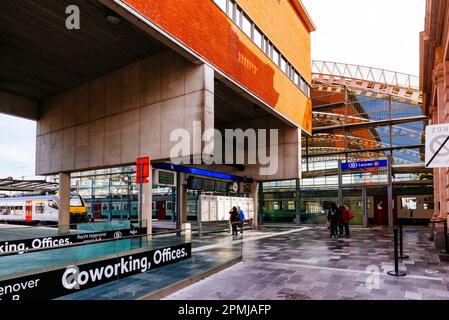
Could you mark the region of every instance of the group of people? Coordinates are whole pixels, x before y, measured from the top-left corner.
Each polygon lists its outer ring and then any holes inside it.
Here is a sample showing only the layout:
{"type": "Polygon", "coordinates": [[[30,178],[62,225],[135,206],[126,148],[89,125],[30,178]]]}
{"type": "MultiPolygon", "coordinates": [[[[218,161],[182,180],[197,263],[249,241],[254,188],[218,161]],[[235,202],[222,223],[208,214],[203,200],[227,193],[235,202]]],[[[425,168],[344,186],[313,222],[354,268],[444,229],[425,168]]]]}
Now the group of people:
{"type": "Polygon", "coordinates": [[[349,236],[349,224],[351,219],[353,219],[353,215],[351,211],[347,207],[343,206],[337,207],[336,203],[332,203],[328,213],[327,222],[328,227],[330,230],[330,234],[331,238],[337,238],[343,236],[343,230],[344,228],[346,238],[350,237],[349,236]]]}
{"type": "Polygon", "coordinates": [[[243,210],[242,211],[240,207],[233,206],[230,212],[229,211],[230,217],[230,221],[232,228],[232,235],[238,235],[238,227],[240,227],[240,231],[242,235],[243,233],[243,223],[245,218],[243,210]]]}

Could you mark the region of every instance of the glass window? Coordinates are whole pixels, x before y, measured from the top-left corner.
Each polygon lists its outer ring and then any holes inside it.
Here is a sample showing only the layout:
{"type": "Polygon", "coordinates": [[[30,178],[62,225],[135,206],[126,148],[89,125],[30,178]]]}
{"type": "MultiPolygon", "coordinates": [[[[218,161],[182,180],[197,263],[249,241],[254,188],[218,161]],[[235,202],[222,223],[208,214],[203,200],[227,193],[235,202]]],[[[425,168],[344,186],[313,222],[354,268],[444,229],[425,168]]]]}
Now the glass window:
{"type": "Polygon", "coordinates": [[[72,198],[71,196],[70,202],[70,206],[75,207],[82,207],[83,205],[83,204],[80,197],[78,196],[73,196],[72,198]]]}
{"type": "Polygon", "coordinates": [[[54,209],[58,209],[58,204],[53,200],[49,200],[48,202],[48,206],[54,209]]]}
{"type": "Polygon", "coordinates": [[[284,57],[282,56],[281,55],[280,63],[280,67],[282,71],[286,74],[288,74],[287,65],[288,67],[288,65],[284,57]]]}
{"type": "Polygon", "coordinates": [[[261,32],[256,28],[254,28],[254,32],[253,39],[255,43],[259,48],[263,49],[263,37],[261,32]]]}
{"type": "Polygon", "coordinates": [[[274,201],[273,204],[273,210],[277,211],[280,210],[281,210],[281,202],[277,201],[274,201]]]}
{"type": "Polygon", "coordinates": [[[265,38],[265,50],[264,50],[267,56],[270,57],[271,57],[271,44],[267,38],[265,38]]]}
{"type": "Polygon", "coordinates": [[[307,96],[308,94],[308,85],[306,81],[301,77],[301,81],[300,88],[307,96]]]}
{"type": "Polygon", "coordinates": [[[288,210],[295,210],[295,201],[288,201],[287,207],[288,205],[288,210]]]}
{"type": "Polygon", "coordinates": [[[235,8],[236,6],[235,12],[234,21],[240,28],[241,26],[241,21],[242,11],[236,4],[235,8]]]}
{"type": "Polygon", "coordinates": [[[295,70],[293,73],[293,80],[295,84],[299,86],[299,75],[295,70]]]}
{"type": "Polygon", "coordinates": [[[433,210],[434,208],[434,202],[432,198],[424,198],[423,205],[424,210],[433,210]]]}
{"type": "Polygon", "coordinates": [[[279,55],[280,55],[278,50],[277,49],[273,47],[272,50],[272,61],[277,65],[279,65],[279,55]]]}
{"type": "Polygon", "coordinates": [[[227,0],[214,0],[216,4],[217,4],[219,8],[225,12],[226,12],[226,6],[227,0]]]}
{"type": "Polygon", "coordinates": [[[234,14],[235,16],[234,9],[234,3],[232,1],[228,1],[227,12],[228,17],[232,19],[233,21],[234,19],[234,14]]]}
{"type": "Polygon", "coordinates": [[[23,207],[21,206],[15,206],[12,211],[11,214],[20,215],[24,214],[23,213],[23,207]]]}
{"type": "Polygon", "coordinates": [[[243,14],[242,17],[242,29],[245,34],[251,38],[251,34],[252,24],[248,17],[247,18],[246,14],[243,14]]]}
{"type": "Polygon", "coordinates": [[[39,214],[43,214],[45,211],[44,207],[44,203],[36,203],[35,209],[35,213],[39,214]]]}
{"type": "Polygon", "coordinates": [[[407,210],[415,210],[417,207],[417,201],[416,197],[403,197],[402,200],[402,208],[406,209],[407,210]]]}

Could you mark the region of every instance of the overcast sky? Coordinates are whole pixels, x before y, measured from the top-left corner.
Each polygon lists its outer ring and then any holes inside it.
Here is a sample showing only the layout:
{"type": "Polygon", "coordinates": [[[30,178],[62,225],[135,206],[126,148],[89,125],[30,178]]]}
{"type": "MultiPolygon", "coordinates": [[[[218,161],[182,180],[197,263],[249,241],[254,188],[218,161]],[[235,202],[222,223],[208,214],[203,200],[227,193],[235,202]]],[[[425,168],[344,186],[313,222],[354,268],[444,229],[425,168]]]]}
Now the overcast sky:
{"type": "Polygon", "coordinates": [[[301,0],[308,11],[317,29],[312,35],[312,58],[318,60],[332,61],[374,67],[416,75],[419,76],[419,32],[424,31],[425,0],[301,0]]]}
{"type": "MultiPolygon", "coordinates": [[[[419,32],[424,29],[425,0],[302,0],[318,30],[312,34],[312,59],[339,62],[369,66],[418,75],[419,71],[419,32]]],[[[11,176],[19,178],[33,176],[35,172],[35,142],[36,126],[34,122],[11,117],[0,114],[0,178],[11,176]]]]}

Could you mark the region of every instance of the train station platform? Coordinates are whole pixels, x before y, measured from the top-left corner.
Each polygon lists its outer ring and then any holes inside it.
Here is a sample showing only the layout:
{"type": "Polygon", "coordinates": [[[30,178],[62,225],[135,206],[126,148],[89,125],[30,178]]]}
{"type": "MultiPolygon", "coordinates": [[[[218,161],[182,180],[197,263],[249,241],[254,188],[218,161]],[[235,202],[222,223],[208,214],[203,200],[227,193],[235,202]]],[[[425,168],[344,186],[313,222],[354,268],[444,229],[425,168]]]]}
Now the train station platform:
{"type": "Polygon", "coordinates": [[[400,260],[399,269],[407,272],[407,276],[399,277],[390,276],[386,273],[394,269],[393,250],[393,233],[391,229],[382,227],[351,229],[351,238],[330,239],[328,230],[323,228],[305,227],[299,228],[295,231],[291,229],[278,229],[276,235],[254,241],[243,241],[243,262],[166,297],[167,300],[322,300],[449,300],[449,260],[437,250],[429,239],[430,231],[429,227],[407,226],[404,230],[404,254],[409,255],[410,259],[400,260]]]}
{"type": "Polygon", "coordinates": [[[125,300],[138,299],[145,300],[160,299],[185,287],[234,265],[242,261],[242,248],[249,243],[287,234],[294,233],[309,229],[309,227],[303,227],[292,229],[274,229],[268,228],[257,231],[251,231],[245,230],[243,236],[231,237],[228,232],[203,233],[201,237],[195,233],[192,238],[192,259],[183,261],[175,264],[103,285],[59,298],[58,300],[125,300]]]}

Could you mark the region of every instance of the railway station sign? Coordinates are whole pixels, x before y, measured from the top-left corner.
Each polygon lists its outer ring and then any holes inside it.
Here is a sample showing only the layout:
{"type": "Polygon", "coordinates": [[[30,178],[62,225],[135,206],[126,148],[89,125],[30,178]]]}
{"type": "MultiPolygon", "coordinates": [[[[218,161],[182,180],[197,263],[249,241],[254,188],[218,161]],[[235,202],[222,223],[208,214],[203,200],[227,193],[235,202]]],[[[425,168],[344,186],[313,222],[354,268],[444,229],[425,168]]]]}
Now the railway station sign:
{"type": "Polygon", "coordinates": [[[449,167],[449,123],[444,124],[434,125],[428,125],[426,128],[425,155],[425,164],[426,168],[442,168],[449,167]]]}
{"type": "Polygon", "coordinates": [[[387,167],[388,165],[388,161],[387,159],[384,159],[380,160],[367,161],[355,162],[351,162],[341,163],[341,170],[348,170],[367,169],[374,169],[378,168],[387,167]]]}

